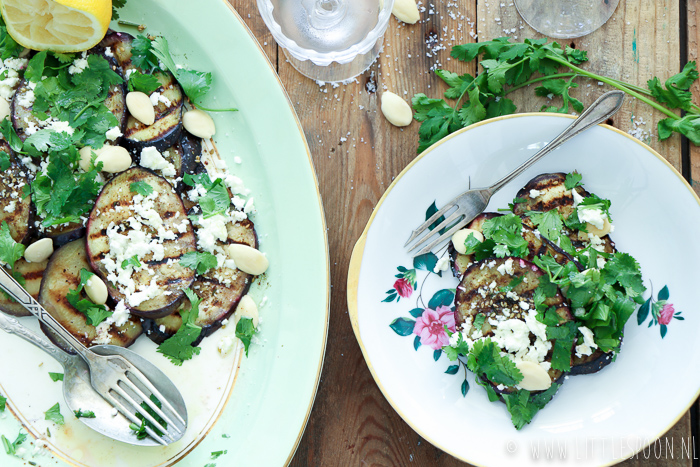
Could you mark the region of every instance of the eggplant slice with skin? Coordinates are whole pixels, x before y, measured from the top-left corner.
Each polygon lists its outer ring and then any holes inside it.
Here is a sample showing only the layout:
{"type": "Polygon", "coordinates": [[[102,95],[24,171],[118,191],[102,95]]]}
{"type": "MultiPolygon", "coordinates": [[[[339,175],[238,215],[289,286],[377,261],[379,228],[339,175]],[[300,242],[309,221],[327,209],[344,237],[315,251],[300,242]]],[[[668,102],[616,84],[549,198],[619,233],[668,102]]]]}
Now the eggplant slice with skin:
{"type": "MultiPolygon", "coordinates": [[[[95,326],[88,324],[86,316],[77,310],[68,302],[66,295],[72,290],[77,289],[80,283],[80,271],[84,269],[91,270],[85,245],[85,239],[83,238],[69,243],[57,250],[51,258],[44,272],[38,301],[63,327],[85,345],[89,346],[105,343],[126,347],[132,344],[142,332],[142,327],[138,319],[132,316],[124,325],[118,327],[111,325],[108,333],[109,341],[100,339],[95,326]]],[[[59,346],[63,345],[62,340],[57,339],[49,328],[42,324],[42,329],[51,340],[59,346]]]]}
{"type": "MultiPolygon", "coordinates": [[[[521,234],[528,244],[528,254],[525,259],[532,262],[535,257],[547,254],[551,256],[560,264],[565,264],[570,261],[573,261],[577,268],[582,271],[584,268],[572,257],[552,242],[538,234],[535,230],[523,223],[521,234]]],[[[474,260],[473,255],[466,255],[458,253],[450,241],[448,245],[448,251],[450,255],[453,275],[459,279],[469,266],[474,260]]],[[[486,221],[503,215],[501,213],[481,213],[466,227],[479,232],[483,232],[483,226],[486,221]]]]}
{"type": "MultiPolygon", "coordinates": [[[[457,288],[455,300],[455,319],[458,329],[463,329],[466,322],[468,336],[472,336],[475,331],[473,324],[477,315],[484,315],[484,323],[479,333],[485,337],[495,336],[491,322],[515,319],[525,322],[530,310],[535,310],[534,293],[539,284],[539,278],[546,273],[532,263],[520,258],[507,257],[482,260],[472,263],[464,274],[457,288]],[[503,288],[509,286],[515,278],[522,278],[521,282],[516,285],[509,292],[503,292],[503,288]]],[[[548,307],[555,307],[561,323],[573,320],[569,307],[561,291],[558,290],[554,297],[546,298],[544,303],[548,307]]],[[[548,374],[553,382],[559,381],[563,373],[550,367],[548,374]]],[[[514,392],[514,387],[500,387],[492,385],[498,394],[514,392]]],[[[551,362],[553,349],[553,344],[544,358],[544,362],[551,362]]],[[[530,344],[534,345],[537,337],[530,331],[530,344]]],[[[484,379],[485,375],[478,375],[484,379]]]]}
{"type": "MultiPolygon", "coordinates": [[[[28,293],[36,300],[38,300],[43,275],[48,263],[48,260],[36,263],[31,263],[22,258],[15,262],[14,270],[25,280],[23,286],[28,293]]],[[[30,316],[31,314],[25,307],[12,299],[4,293],[0,293],[0,311],[4,312],[17,317],[30,316]]]]}
{"type": "Polygon", "coordinates": [[[0,139],[0,152],[4,152],[8,155],[10,164],[7,170],[0,173],[0,224],[7,222],[11,236],[17,243],[26,243],[33,233],[34,221],[34,209],[30,196],[25,196],[24,190],[29,188],[30,180],[30,174],[28,170],[10,148],[6,141],[0,139]]]}
{"type": "MultiPolygon", "coordinates": [[[[252,276],[237,269],[232,269],[225,266],[209,270],[205,274],[197,276],[192,289],[202,301],[199,306],[199,314],[195,324],[202,328],[199,338],[192,344],[196,346],[205,337],[210,335],[221,327],[224,320],[228,319],[234,311],[240,300],[248,291],[253,278],[252,276]]],[[[143,326],[146,334],[150,339],[159,344],[176,333],[182,323],[181,315],[177,312],[168,316],[157,319],[143,319],[143,326]]],[[[227,226],[228,236],[225,244],[245,244],[254,248],[258,247],[256,233],[252,221],[246,219],[239,222],[231,223],[227,226]]],[[[186,297],[180,309],[189,309],[190,305],[189,301],[186,297]]],[[[224,242],[218,242],[218,246],[223,246],[224,242]]]]}
{"type": "MultiPolygon", "coordinates": [[[[516,197],[525,200],[514,205],[514,213],[522,217],[524,224],[532,228],[537,228],[526,214],[529,211],[546,212],[553,209],[557,210],[563,219],[568,218],[575,210],[572,192],[565,187],[566,173],[548,173],[539,175],[531,180],[517,193],[516,197]],[[531,197],[532,189],[537,196],[531,197]]],[[[586,232],[578,231],[572,231],[564,227],[564,233],[570,238],[572,245],[576,248],[586,247],[590,242],[586,232]]],[[[616,253],[615,245],[608,234],[601,238],[605,253],[616,253]]],[[[577,193],[585,198],[591,195],[582,187],[576,187],[577,193]]]]}
{"type": "MultiPolygon", "coordinates": [[[[158,318],[169,314],[177,309],[184,296],[183,290],[191,286],[195,276],[194,271],[181,265],[179,261],[184,254],[195,251],[195,235],[180,198],[165,179],[143,168],[135,167],[119,174],[107,183],[98,197],[89,218],[87,228],[87,246],[90,262],[97,274],[106,282],[111,297],[117,302],[123,300],[133,313],[143,317],[158,318]],[[105,265],[115,261],[118,252],[110,244],[109,231],[110,225],[119,227],[119,235],[142,229],[151,234],[153,239],[163,247],[163,257],[155,259],[152,250],[139,259],[147,266],[134,272],[132,276],[136,290],[147,290],[154,279],[158,294],[132,307],[129,302],[135,303],[133,292],[128,298],[117,286],[116,279],[122,268],[122,264],[115,264],[115,271],[109,271],[105,265]],[[134,223],[137,206],[134,198],[138,193],[131,191],[131,185],[138,182],[146,182],[157,194],[153,207],[162,221],[162,230],[173,238],[160,238],[155,229],[144,224],[138,225],[134,223]]],[[[140,249],[141,245],[131,245],[140,249]]]]}

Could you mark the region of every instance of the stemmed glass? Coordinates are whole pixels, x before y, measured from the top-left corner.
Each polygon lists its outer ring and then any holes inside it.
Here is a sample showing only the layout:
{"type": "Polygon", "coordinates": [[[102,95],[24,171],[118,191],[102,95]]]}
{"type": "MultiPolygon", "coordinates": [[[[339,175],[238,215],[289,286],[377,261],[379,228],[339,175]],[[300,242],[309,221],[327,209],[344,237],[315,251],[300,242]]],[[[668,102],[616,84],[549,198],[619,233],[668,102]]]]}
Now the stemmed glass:
{"type": "Polygon", "coordinates": [[[352,79],[370,67],[381,50],[383,37],[389,21],[394,0],[257,0],[258,8],[265,23],[293,66],[303,74],[313,79],[326,82],[337,82],[352,79]]]}
{"type": "Polygon", "coordinates": [[[570,39],[580,37],[591,33],[607,22],[614,12],[620,0],[513,0],[521,16],[532,28],[549,37],[556,38],[570,39]]]}

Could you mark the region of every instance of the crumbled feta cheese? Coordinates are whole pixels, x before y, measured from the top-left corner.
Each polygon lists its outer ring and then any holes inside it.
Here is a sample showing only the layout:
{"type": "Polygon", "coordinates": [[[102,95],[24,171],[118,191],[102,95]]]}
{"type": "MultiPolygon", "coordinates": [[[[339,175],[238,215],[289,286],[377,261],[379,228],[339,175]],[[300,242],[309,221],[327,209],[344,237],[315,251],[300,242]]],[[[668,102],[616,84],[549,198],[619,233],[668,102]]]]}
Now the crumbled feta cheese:
{"type": "Polygon", "coordinates": [[[437,274],[438,273],[443,271],[447,271],[449,268],[450,261],[449,256],[445,255],[439,259],[438,260],[434,269],[433,272],[437,274]]]}
{"type": "Polygon", "coordinates": [[[86,52],[83,52],[81,58],[76,59],[71,66],[69,66],[68,72],[72,75],[82,73],[88,66],[88,61],[86,58],[86,52]]]}
{"type": "Polygon", "coordinates": [[[122,136],[123,134],[118,126],[116,126],[111,128],[106,132],[105,137],[111,141],[115,141],[118,137],[122,136]]]}
{"type": "Polygon", "coordinates": [[[599,229],[603,229],[607,216],[601,209],[595,208],[589,208],[582,206],[578,208],[578,217],[581,222],[587,222],[593,225],[599,229]]]}
{"type": "Polygon", "coordinates": [[[542,193],[542,191],[535,189],[531,189],[529,192],[530,199],[531,198],[535,198],[541,195],[542,193]]]}
{"type": "Polygon", "coordinates": [[[577,192],[576,188],[574,188],[570,191],[572,192],[573,202],[573,206],[576,207],[583,201],[584,197],[583,197],[577,192]]]}
{"type": "Polygon", "coordinates": [[[583,337],[583,342],[581,345],[577,345],[575,351],[577,357],[587,356],[592,354],[594,349],[598,348],[597,344],[595,344],[593,332],[587,327],[583,326],[578,328],[581,333],[583,337]]]}
{"type": "Polygon", "coordinates": [[[141,150],[140,166],[153,170],[160,170],[164,176],[169,177],[176,176],[176,171],[173,164],[167,161],[155,147],[149,146],[141,150]]]}

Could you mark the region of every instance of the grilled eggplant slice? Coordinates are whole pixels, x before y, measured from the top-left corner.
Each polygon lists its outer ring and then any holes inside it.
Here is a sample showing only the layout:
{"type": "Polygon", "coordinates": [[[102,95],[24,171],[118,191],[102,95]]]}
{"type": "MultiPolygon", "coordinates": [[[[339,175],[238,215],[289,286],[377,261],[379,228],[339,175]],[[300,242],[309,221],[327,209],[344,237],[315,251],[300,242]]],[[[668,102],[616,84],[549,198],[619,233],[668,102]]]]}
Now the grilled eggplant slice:
{"type": "MultiPolygon", "coordinates": [[[[11,104],[11,117],[14,128],[19,137],[23,142],[29,136],[28,131],[30,127],[37,127],[41,128],[40,122],[32,113],[33,106],[27,98],[28,93],[33,91],[30,87],[27,80],[23,79],[13,97],[11,104]]],[[[121,83],[110,86],[107,97],[104,103],[117,120],[120,130],[124,132],[127,114],[126,107],[126,88],[125,83],[121,83]]],[[[88,53],[93,54],[99,54],[109,62],[111,68],[119,75],[123,77],[122,71],[114,57],[109,57],[104,54],[104,49],[98,48],[94,48],[88,53]]]]}
{"type": "Polygon", "coordinates": [[[145,125],[132,116],[128,115],[126,127],[122,141],[122,145],[131,152],[134,156],[138,156],[143,148],[152,146],[161,151],[170,147],[177,142],[182,132],[182,120],[184,104],[182,89],[172,74],[168,72],[153,73],[161,85],[155,92],[160,94],[164,99],[159,101],[155,107],[155,122],[150,125],[145,125]]]}
{"type": "MultiPolygon", "coordinates": [[[[248,291],[253,277],[239,270],[225,267],[220,267],[208,271],[202,275],[198,275],[193,285],[192,289],[202,301],[199,306],[199,314],[195,324],[203,328],[199,338],[193,345],[197,345],[205,337],[210,335],[221,327],[224,320],[228,319],[234,311],[240,300],[248,291]]],[[[176,312],[163,318],[152,320],[144,319],[143,324],[146,334],[155,342],[159,344],[172,335],[180,328],[182,322],[180,314],[176,312]]],[[[228,236],[226,244],[242,243],[257,249],[257,238],[253,223],[248,219],[235,223],[231,223],[227,226],[228,236]]],[[[191,306],[186,298],[183,305],[186,310],[191,306]]],[[[220,241],[218,246],[224,246],[220,241]]]]}
{"type": "MultiPolygon", "coordinates": [[[[493,326],[506,319],[515,319],[525,322],[530,310],[534,310],[534,293],[539,284],[539,277],[545,273],[532,263],[523,259],[506,257],[499,259],[488,259],[472,263],[464,274],[457,289],[455,301],[455,318],[458,328],[468,327],[467,334],[471,336],[475,330],[473,326],[474,320],[478,315],[484,315],[484,324],[475,337],[481,335],[487,337],[494,336],[493,326]],[[501,291],[516,278],[522,278],[521,282],[516,285],[508,292],[501,291]]],[[[561,323],[573,320],[569,307],[561,291],[557,290],[556,296],[544,299],[546,307],[555,307],[561,323]]],[[[552,381],[558,381],[562,375],[562,371],[549,368],[548,373],[552,381]]],[[[513,387],[496,387],[497,393],[509,393],[515,391],[513,387]]],[[[544,362],[551,362],[553,344],[544,358],[544,362]]],[[[530,346],[534,345],[537,339],[534,333],[530,332],[530,346]]]]}
{"type": "MultiPolygon", "coordinates": [[[[155,92],[166,98],[155,106],[156,116],[153,125],[144,125],[133,117],[128,115],[122,143],[135,157],[139,156],[142,149],[146,147],[152,146],[162,152],[172,146],[178,141],[182,131],[182,121],[184,97],[182,90],[173,75],[169,72],[153,73],[161,85],[155,92]]],[[[134,38],[130,34],[110,31],[100,43],[100,47],[109,47],[119,65],[127,74],[129,70],[136,68],[132,62],[132,42],[134,38]]]]}
{"type": "MultiPolygon", "coordinates": [[[[523,228],[521,232],[523,237],[528,243],[528,255],[525,259],[532,262],[535,257],[547,254],[551,256],[560,264],[565,264],[569,261],[573,261],[579,270],[585,269],[575,259],[552,242],[538,234],[524,223],[523,228]]],[[[473,255],[465,255],[458,253],[450,242],[448,246],[448,250],[451,260],[453,275],[459,279],[467,268],[474,260],[473,255]]],[[[483,225],[487,220],[503,215],[499,213],[483,213],[478,216],[466,227],[483,233],[483,225]]]]}
{"type": "Polygon", "coordinates": [[[171,147],[161,152],[164,159],[172,164],[175,170],[175,174],[171,176],[164,175],[161,170],[154,170],[155,173],[165,178],[175,187],[177,192],[181,193],[189,187],[180,182],[185,174],[193,174],[204,168],[200,161],[201,153],[201,139],[195,137],[185,131],[183,131],[178,141],[171,147]]]}
{"type": "MultiPolygon", "coordinates": [[[[24,281],[24,288],[33,298],[38,300],[41,283],[43,275],[49,260],[37,263],[33,263],[27,262],[23,257],[15,262],[15,272],[20,274],[24,281]]],[[[0,293],[0,310],[11,315],[19,317],[32,315],[22,305],[10,298],[4,293],[0,293]]]]}
{"type": "Polygon", "coordinates": [[[11,236],[17,242],[22,243],[27,241],[33,232],[34,220],[34,211],[30,196],[25,196],[24,191],[28,186],[30,182],[28,169],[23,165],[4,140],[0,140],[0,152],[5,152],[9,157],[10,165],[8,169],[0,173],[0,224],[7,222],[11,236]]]}
{"type": "MultiPolygon", "coordinates": [[[[534,229],[534,225],[526,214],[529,211],[536,211],[545,212],[553,209],[557,210],[564,220],[574,213],[573,196],[570,190],[566,189],[565,185],[566,173],[549,173],[539,175],[531,180],[515,195],[525,201],[514,204],[514,213],[523,218],[523,223],[534,229]],[[534,198],[530,196],[533,189],[537,194],[534,198]]],[[[564,227],[564,233],[570,238],[572,245],[576,248],[581,248],[590,244],[586,232],[571,231],[564,227]]],[[[602,239],[605,253],[612,253],[616,252],[615,245],[610,236],[606,235],[602,239]]],[[[577,192],[584,197],[591,195],[581,187],[576,187],[577,192]]]]}
{"type": "MultiPolygon", "coordinates": [[[[71,290],[75,290],[79,286],[81,269],[91,270],[85,246],[85,238],[66,244],[54,253],[44,273],[39,294],[39,302],[59,323],[86,346],[97,345],[98,335],[95,326],[87,324],[87,319],[85,315],[78,311],[68,302],[66,295],[71,290]]],[[[138,319],[132,316],[125,324],[119,327],[112,325],[109,330],[109,344],[118,345],[124,347],[131,345],[142,332],[142,327],[138,319]]],[[[47,327],[41,326],[45,333],[59,346],[63,345],[62,341],[55,338],[54,334],[47,327]]]]}
{"type": "MultiPolygon", "coordinates": [[[[89,260],[97,274],[105,280],[111,297],[116,301],[125,301],[135,315],[156,318],[170,314],[177,309],[184,296],[183,289],[190,287],[194,279],[194,271],[181,265],[178,261],[182,255],[195,251],[195,235],[180,198],[166,179],[138,166],[121,173],[107,183],[100,194],[90,215],[87,227],[87,245],[89,260]],[[116,242],[111,245],[108,230],[111,226],[121,229],[117,236],[123,237],[138,227],[152,236],[163,249],[163,257],[155,257],[147,245],[132,245],[137,248],[145,248],[147,252],[139,260],[148,266],[135,272],[132,276],[136,291],[150,289],[153,277],[158,293],[153,297],[132,306],[122,287],[118,289],[116,281],[122,266],[117,263],[114,271],[108,271],[107,264],[114,261],[121,253],[117,251],[116,242]],[[144,181],[158,194],[154,201],[153,209],[162,221],[162,230],[169,232],[172,238],[161,238],[155,229],[145,224],[134,225],[139,207],[134,200],[137,193],[131,191],[131,184],[144,181]]],[[[128,248],[123,244],[122,249],[128,248]]]]}
{"type": "Polygon", "coordinates": [[[85,227],[82,223],[72,222],[70,223],[55,225],[45,228],[41,236],[51,238],[56,248],[85,236],[85,227]]]}
{"type": "Polygon", "coordinates": [[[601,351],[600,349],[596,349],[591,355],[579,357],[575,355],[573,357],[573,361],[571,370],[568,374],[572,375],[579,375],[596,373],[608,365],[613,362],[613,352],[606,353],[601,351]]]}

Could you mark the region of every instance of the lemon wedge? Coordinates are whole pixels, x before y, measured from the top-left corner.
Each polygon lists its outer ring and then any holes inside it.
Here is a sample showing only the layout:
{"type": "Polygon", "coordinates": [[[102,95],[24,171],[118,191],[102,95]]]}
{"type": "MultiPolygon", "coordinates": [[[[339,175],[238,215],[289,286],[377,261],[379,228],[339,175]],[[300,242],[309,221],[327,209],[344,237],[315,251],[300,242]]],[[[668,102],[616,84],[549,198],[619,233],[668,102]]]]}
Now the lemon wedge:
{"type": "Polygon", "coordinates": [[[97,44],[104,36],[109,26],[112,13],[112,0],[0,0],[0,9],[9,34],[16,42],[25,47],[36,50],[49,50],[57,52],[77,52],[86,50],[97,44]]]}

